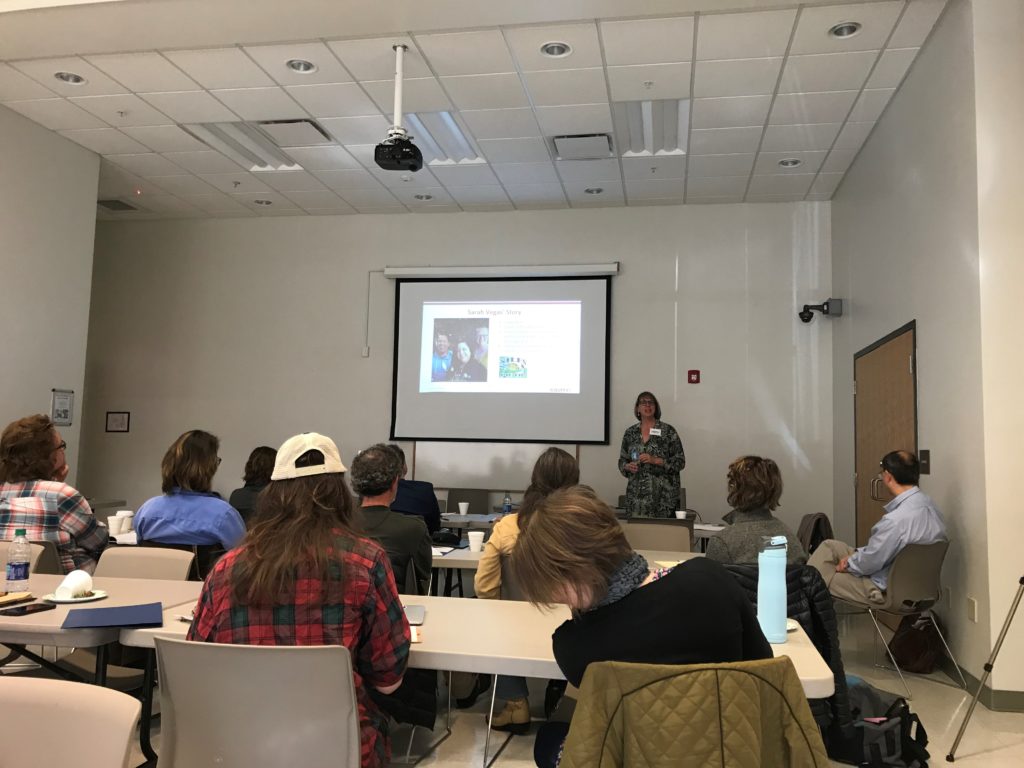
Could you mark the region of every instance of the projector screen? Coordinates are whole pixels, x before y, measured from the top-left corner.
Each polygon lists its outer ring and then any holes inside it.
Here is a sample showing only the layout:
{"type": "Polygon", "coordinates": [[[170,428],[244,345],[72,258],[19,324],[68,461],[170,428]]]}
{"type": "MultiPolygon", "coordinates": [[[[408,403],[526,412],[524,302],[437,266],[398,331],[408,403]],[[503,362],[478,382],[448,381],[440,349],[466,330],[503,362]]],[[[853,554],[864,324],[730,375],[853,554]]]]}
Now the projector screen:
{"type": "Polygon", "coordinates": [[[608,365],[610,277],[467,280],[396,280],[396,317],[391,439],[422,440],[461,440],[497,442],[608,443],[608,365]]]}

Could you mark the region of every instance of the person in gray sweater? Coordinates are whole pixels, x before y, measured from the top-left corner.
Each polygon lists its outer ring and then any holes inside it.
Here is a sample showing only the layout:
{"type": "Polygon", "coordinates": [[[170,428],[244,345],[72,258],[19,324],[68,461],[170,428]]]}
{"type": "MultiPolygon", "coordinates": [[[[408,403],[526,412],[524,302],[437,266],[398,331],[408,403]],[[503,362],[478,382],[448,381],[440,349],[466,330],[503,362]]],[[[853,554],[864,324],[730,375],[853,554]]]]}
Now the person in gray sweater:
{"type": "Polygon", "coordinates": [[[776,463],[772,459],[749,455],[738,458],[730,464],[728,472],[728,503],[734,509],[723,518],[729,526],[708,541],[706,557],[725,563],[757,565],[759,550],[763,537],[783,535],[787,540],[787,565],[801,565],[807,562],[807,553],[795,534],[771,512],[778,507],[783,488],[781,474],[776,463]]]}

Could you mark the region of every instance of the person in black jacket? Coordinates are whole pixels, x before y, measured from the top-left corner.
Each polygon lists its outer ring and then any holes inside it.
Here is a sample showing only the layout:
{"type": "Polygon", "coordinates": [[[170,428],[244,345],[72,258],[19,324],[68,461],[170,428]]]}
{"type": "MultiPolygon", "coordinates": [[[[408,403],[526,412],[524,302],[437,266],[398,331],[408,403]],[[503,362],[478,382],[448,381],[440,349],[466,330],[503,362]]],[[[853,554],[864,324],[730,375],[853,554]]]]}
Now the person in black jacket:
{"type": "Polygon", "coordinates": [[[441,518],[440,507],[432,483],[420,480],[405,480],[408,470],[404,452],[401,447],[396,444],[391,444],[387,446],[395,453],[401,463],[401,471],[395,497],[390,506],[391,510],[405,515],[422,517],[431,535],[441,528],[441,518]]]}
{"type": "Polygon", "coordinates": [[[252,526],[252,518],[256,505],[257,497],[264,487],[269,483],[276,459],[277,451],[269,446],[259,446],[252,451],[245,465],[243,476],[244,486],[233,491],[229,498],[229,504],[237,510],[248,528],[252,526]]]}

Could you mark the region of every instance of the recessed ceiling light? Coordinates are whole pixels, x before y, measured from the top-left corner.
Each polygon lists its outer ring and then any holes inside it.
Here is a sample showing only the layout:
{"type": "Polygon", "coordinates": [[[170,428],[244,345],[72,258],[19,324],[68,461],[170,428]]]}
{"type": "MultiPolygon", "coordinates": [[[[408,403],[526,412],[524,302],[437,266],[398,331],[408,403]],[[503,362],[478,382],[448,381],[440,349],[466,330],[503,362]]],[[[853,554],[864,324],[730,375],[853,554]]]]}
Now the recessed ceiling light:
{"type": "Polygon", "coordinates": [[[603,193],[603,188],[599,187],[591,187],[584,190],[585,193],[591,195],[597,195],[603,193]]]}
{"type": "Polygon", "coordinates": [[[291,59],[286,62],[286,66],[295,73],[302,74],[309,74],[317,71],[317,66],[313,63],[309,61],[300,59],[291,59]]]}
{"type": "Polygon", "coordinates": [[[262,206],[269,206],[273,204],[272,200],[260,199],[254,200],[254,204],[262,206]]]}
{"type": "Polygon", "coordinates": [[[572,47],[567,43],[559,41],[552,41],[544,44],[540,49],[543,55],[554,58],[563,58],[572,54],[572,47]]]}
{"type": "Polygon", "coordinates": [[[55,78],[64,83],[74,85],[80,85],[86,82],[85,78],[73,72],[59,71],[54,74],[55,78]]]}
{"type": "Polygon", "coordinates": [[[797,158],[786,158],[778,161],[778,165],[784,168],[792,168],[800,166],[802,164],[802,160],[797,158]]]}
{"type": "Polygon", "coordinates": [[[847,21],[835,25],[829,29],[828,35],[834,38],[843,39],[851,37],[857,34],[862,29],[862,24],[858,22],[847,21]]]}
{"type": "Polygon", "coordinates": [[[429,194],[417,194],[413,196],[416,200],[425,201],[433,200],[433,196],[429,194]]]}

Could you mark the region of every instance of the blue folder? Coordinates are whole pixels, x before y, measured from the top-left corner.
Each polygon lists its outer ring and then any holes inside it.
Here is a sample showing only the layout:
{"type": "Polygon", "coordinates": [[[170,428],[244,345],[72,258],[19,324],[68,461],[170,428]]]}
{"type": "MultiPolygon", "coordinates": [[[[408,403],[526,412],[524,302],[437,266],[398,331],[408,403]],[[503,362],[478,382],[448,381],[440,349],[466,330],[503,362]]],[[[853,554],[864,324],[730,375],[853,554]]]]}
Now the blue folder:
{"type": "Polygon", "coordinates": [[[126,606],[70,609],[62,625],[63,629],[108,627],[118,627],[133,628],[162,626],[162,602],[126,606]]]}

